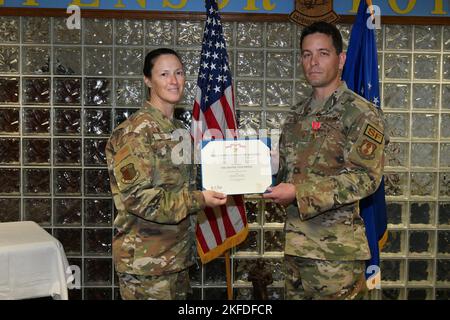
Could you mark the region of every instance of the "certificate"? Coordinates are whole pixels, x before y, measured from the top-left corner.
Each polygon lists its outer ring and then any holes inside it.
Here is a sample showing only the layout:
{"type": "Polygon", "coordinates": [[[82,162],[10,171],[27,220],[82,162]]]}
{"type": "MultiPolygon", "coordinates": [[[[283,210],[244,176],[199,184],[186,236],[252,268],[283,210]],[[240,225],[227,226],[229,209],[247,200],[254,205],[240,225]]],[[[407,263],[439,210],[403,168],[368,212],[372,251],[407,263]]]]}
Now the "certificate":
{"type": "Polygon", "coordinates": [[[241,194],[263,193],[272,184],[271,161],[269,143],[269,139],[258,139],[229,140],[219,140],[203,141],[201,153],[202,183],[204,189],[220,192],[228,195],[241,194]]]}

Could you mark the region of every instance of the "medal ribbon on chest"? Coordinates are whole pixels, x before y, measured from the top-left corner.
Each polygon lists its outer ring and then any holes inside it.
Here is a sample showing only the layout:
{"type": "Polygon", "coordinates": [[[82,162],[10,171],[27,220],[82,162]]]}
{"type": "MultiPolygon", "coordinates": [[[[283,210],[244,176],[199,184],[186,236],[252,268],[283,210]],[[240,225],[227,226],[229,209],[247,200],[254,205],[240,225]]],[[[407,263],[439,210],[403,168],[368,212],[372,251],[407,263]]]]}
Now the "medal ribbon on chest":
{"type": "Polygon", "coordinates": [[[319,121],[312,121],[312,127],[313,137],[316,138],[316,135],[319,130],[320,130],[321,124],[319,121]]]}

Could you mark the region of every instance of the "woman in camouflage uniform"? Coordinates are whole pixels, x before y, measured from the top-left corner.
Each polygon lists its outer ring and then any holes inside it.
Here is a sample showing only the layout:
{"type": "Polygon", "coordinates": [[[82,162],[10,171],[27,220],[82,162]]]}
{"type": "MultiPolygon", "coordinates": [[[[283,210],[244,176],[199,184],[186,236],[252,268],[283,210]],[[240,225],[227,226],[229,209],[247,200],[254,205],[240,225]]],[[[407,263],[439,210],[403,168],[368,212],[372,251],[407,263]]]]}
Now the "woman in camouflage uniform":
{"type": "Polygon", "coordinates": [[[111,188],[118,213],[114,225],[118,232],[113,240],[113,254],[116,271],[118,275],[122,299],[185,299],[189,287],[188,267],[194,263],[195,256],[194,251],[195,245],[194,226],[189,215],[197,212],[206,206],[213,207],[225,204],[227,196],[213,191],[196,191],[193,187],[193,166],[189,164],[180,164],[172,159],[172,150],[180,141],[172,141],[172,133],[176,130],[182,130],[183,126],[181,122],[173,118],[175,105],[182,99],[185,82],[182,62],[178,54],[171,49],[159,48],[147,54],[144,65],[144,82],[149,89],[150,97],[139,110],[115,129],[107,144],[106,152],[111,188]]]}

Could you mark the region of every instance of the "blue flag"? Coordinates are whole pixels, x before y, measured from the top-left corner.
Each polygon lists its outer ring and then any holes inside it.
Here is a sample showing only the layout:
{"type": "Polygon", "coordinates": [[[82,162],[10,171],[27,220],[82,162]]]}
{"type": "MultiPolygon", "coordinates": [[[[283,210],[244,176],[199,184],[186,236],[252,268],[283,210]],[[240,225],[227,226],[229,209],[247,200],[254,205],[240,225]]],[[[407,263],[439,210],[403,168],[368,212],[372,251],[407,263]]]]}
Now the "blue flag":
{"type": "MultiPolygon", "coordinates": [[[[371,23],[371,15],[366,0],[361,0],[356,19],[352,29],[342,78],[350,89],[380,107],[380,103],[377,54],[375,35],[375,30],[371,23]]],[[[367,285],[369,289],[378,288],[381,282],[380,263],[380,250],[387,237],[387,217],[385,197],[384,177],[377,191],[370,196],[360,201],[360,212],[365,224],[366,234],[368,241],[371,254],[371,259],[366,262],[366,273],[367,285]]]]}

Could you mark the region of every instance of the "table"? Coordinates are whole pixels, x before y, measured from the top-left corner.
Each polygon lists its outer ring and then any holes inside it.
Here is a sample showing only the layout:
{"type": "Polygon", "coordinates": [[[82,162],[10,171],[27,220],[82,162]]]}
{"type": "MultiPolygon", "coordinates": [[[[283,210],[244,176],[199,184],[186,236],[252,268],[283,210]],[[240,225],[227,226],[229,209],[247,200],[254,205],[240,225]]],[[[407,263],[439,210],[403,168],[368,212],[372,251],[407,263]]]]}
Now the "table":
{"type": "Polygon", "coordinates": [[[21,222],[12,222],[0,223],[0,299],[4,300],[23,299],[51,296],[55,299],[62,300],[68,300],[67,279],[72,275],[63,247],[60,242],[48,233],[36,223],[31,221],[23,221],[21,222]]]}

